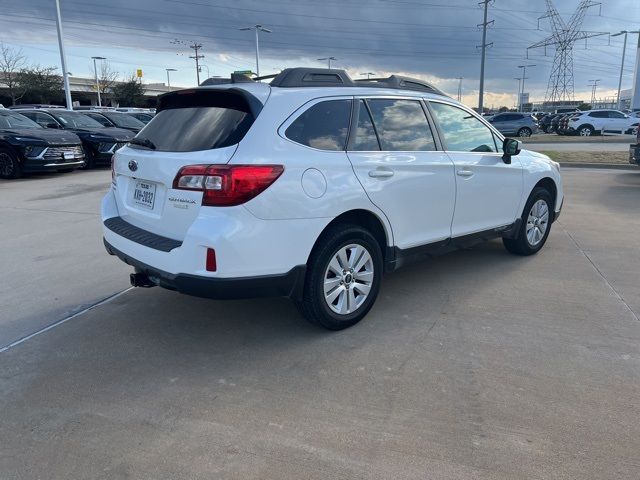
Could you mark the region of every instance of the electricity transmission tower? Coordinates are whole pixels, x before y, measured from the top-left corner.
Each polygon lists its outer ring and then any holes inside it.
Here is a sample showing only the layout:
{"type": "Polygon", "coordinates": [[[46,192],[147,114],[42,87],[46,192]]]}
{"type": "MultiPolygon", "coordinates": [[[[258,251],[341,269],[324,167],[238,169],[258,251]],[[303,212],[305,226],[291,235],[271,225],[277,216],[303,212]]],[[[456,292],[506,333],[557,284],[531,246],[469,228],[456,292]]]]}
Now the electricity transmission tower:
{"type": "Polygon", "coordinates": [[[602,3],[591,0],[581,0],[577,9],[568,21],[563,20],[551,0],[546,0],[547,10],[546,14],[539,18],[538,21],[548,17],[551,25],[552,35],[528,47],[527,52],[527,59],[529,49],[544,47],[546,52],[546,47],[551,46],[555,47],[554,59],[545,97],[545,102],[560,102],[574,100],[573,48],[577,41],[585,40],[585,48],[587,39],[596,36],[609,35],[605,32],[582,31],[581,27],[588,8],[598,6],[602,3]]]}

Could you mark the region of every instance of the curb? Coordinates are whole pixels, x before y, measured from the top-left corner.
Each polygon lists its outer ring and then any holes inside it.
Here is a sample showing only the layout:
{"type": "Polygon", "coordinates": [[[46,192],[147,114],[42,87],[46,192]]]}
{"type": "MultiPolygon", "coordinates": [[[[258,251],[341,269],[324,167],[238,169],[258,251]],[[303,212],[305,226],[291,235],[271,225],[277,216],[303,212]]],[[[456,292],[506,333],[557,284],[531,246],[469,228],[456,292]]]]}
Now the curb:
{"type": "Polygon", "coordinates": [[[597,163],[575,162],[560,162],[561,168],[584,168],[605,169],[628,170],[637,170],[640,168],[638,166],[630,164],[617,164],[597,163]]]}

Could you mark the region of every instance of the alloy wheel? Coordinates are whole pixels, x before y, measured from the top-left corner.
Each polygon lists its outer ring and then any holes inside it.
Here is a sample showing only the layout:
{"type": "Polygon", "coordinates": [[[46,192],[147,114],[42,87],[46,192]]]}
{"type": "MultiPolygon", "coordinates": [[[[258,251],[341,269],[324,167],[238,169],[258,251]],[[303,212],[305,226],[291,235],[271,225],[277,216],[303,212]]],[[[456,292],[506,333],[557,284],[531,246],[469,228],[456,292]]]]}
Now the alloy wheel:
{"type": "Polygon", "coordinates": [[[13,161],[10,155],[4,152],[0,152],[0,173],[3,177],[8,178],[14,175],[15,171],[15,166],[13,161]]]}
{"type": "Polygon", "coordinates": [[[325,300],[330,309],[334,312],[341,315],[351,314],[361,307],[367,298],[372,287],[375,273],[373,260],[371,254],[363,245],[353,243],[340,248],[332,257],[325,271],[323,288],[325,300]]]}
{"type": "Polygon", "coordinates": [[[549,210],[546,200],[540,199],[534,203],[528,215],[526,230],[527,242],[533,247],[537,246],[543,239],[547,230],[549,222],[549,210]]]}
{"type": "Polygon", "coordinates": [[[591,136],[591,129],[585,127],[585,128],[580,129],[580,136],[591,136]]]}

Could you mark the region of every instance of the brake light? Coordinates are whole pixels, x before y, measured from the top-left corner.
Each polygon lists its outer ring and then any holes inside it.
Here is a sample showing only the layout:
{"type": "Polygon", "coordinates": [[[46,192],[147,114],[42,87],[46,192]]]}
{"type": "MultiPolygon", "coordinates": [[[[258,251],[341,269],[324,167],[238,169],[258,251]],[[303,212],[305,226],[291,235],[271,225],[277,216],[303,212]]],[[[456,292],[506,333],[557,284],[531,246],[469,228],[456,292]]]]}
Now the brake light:
{"type": "Polygon", "coordinates": [[[580,119],[580,116],[574,116],[573,118],[572,116],[570,120],[572,121],[576,121],[580,119]]]}
{"type": "Polygon", "coordinates": [[[115,160],[116,156],[114,153],[111,158],[111,170],[112,184],[115,184],[115,160]]]}
{"type": "Polygon", "coordinates": [[[217,266],[216,255],[215,250],[211,248],[207,248],[206,259],[206,270],[211,272],[215,272],[217,270],[217,266]]]}
{"type": "Polygon", "coordinates": [[[285,171],[283,165],[192,165],[181,168],[174,180],[173,189],[203,191],[202,206],[234,206],[247,202],[261,193],[267,188],[285,171]]]}

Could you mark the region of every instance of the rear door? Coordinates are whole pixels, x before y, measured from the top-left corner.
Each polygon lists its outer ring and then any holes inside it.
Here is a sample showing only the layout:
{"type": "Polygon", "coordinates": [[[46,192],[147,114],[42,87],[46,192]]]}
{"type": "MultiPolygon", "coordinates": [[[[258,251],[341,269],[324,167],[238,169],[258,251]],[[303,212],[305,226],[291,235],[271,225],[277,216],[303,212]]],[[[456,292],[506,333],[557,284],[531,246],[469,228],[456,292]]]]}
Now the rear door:
{"type": "Polygon", "coordinates": [[[371,201],[385,213],[392,227],[396,245],[403,249],[435,242],[449,238],[455,200],[455,185],[453,163],[436,142],[433,128],[421,101],[414,98],[377,98],[356,99],[354,117],[347,153],[355,172],[371,201]]]}
{"type": "Polygon", "coordinates": [[[179,170],[186,165],[225,164],[230,161],[239,143],[253,123],[256,113],[242,93],[219,89],[203,90],[181,91],[164,98],[160,111],[136,138],[140,141],[149,141],[148,147],[131,144],[119,150],[114,156],[115,191],[119,215],[128,222],[146,230],[174,239],[181,240],[201,209],[202,192],[173,189],[173,182],[179,170]]]}
{"type": "Polygon", "coordinates": [[[628,117],[621,112],[613,110],[608,110],[609,124],[609,129],[611,133],[624,133],[628,129],[633,122],[630,121],[628,117]]]}
{"type": "Polygon", "coordinates": [[[517,156],[512,157],[512,164],[505,164],[502,158],[501,146],[491,129],[473,114],[459,106],[433,100],[428,102],[433,112],[443,138],[445,150],[455,165],[457,194],[452,225],[452,238],[505,226],[513,223],[517,215],[523,191],[523,174],[521,165],[517,156]]]}

